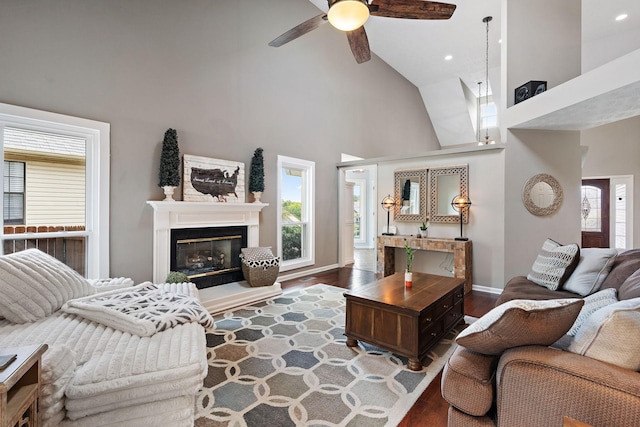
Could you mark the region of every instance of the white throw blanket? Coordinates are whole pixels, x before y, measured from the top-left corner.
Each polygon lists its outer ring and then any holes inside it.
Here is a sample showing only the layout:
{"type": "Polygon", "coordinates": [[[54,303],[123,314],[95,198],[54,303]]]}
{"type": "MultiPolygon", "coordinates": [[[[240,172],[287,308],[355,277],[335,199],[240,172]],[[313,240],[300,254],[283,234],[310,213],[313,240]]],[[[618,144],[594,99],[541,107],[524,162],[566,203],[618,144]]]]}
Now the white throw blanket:
{"type": "Polygon", "coordinates": [[[122,331],[141,336],[150,336],[156,333],[183,323],[196,322],[207,328],[214,327],[214,322],[211,316],[195,297],[169,292],[150,282],[146,282],[139,285],[125,289],[106,292],[67,301],[61,308],[65,312],[78,315],[122,331]]]}

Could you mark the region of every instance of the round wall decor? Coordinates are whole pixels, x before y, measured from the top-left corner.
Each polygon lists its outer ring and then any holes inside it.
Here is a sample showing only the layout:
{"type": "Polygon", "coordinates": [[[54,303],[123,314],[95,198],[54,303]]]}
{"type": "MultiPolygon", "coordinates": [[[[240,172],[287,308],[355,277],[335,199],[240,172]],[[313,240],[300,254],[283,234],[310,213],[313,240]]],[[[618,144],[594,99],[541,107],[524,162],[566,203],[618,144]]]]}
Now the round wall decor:
{"type": "Polygon", "coordinates": [[[522,191],[522,196],[523,202],[527,210],[531,213],[538,216],[546,216],[555,213],[559,208],[563,200],[563,192],[559,182],[552,176],[548,174],[537,174],[529,179],[526,183],[522,191]]]}

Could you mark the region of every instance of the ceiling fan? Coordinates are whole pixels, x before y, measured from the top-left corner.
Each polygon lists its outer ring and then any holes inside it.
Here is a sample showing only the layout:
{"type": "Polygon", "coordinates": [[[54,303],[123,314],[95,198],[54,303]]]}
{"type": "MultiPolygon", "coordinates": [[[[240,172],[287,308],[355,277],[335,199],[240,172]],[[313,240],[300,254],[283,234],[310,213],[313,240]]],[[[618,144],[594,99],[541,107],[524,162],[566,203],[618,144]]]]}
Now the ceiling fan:
{"type": "Polygon", "coordinates": [[[352,52],[357,62],[362,63],[370,60],[371,56],[367,35],[363,26],[370,15],[384,17],[410,19],[450,19],[457,5],[444,3],[419,0],[327,0],[329,8],[328,12],[316,16],[300,24],[271,41],[269,45],[275,47],[281,46],[317,28],[328,20],[336,28],[345,32],[352,52]]]}

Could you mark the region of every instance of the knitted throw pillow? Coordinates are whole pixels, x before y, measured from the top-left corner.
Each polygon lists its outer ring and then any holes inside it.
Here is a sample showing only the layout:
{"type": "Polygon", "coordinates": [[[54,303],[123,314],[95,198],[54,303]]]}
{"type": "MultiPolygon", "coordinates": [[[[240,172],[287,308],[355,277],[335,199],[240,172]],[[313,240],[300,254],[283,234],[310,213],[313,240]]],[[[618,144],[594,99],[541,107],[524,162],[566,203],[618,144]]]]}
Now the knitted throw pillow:
{"type": "Polygon", "coordinates": [[[593,313],[602,308],[615,303],[619,301],[616,296],[617,292],[615,288],[608,288],[590,295],[584,298],[584,304],[576,320],[571,328],[566,334],[574,337],[582,325],[589,317],[593,313]]]}
{"type": "Polygon", "coordinates": [[[579,261],[580,255],[580,247],[576,244],[562,245],[556,242],[551,239],[547,239],[544,243],[540,252],[532,267],[532,270],[527,277],[528,280],[552,290],[558,290],[569,277],[576,267],[579,261]]]}

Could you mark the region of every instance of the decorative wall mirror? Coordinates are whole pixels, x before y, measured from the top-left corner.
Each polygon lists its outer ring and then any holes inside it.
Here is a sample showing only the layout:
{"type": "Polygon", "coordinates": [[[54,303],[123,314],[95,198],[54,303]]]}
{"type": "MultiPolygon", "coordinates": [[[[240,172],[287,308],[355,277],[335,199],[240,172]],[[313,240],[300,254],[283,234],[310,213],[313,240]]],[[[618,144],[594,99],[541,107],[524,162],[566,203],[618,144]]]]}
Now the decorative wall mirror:
{"type": "MultiPolygon", "coordinates": [[[[469,197],[468,180],[468,165],[458,165],[456,166],[431,168],[429,171],[429,221],[436,223],[459,223],[460,219],[459,212],[453,209],[451,203],[454,197],[460,194],[469,197]]],[[[468,223],[468,209],[463,211],[463,223],[468,223]]]]}
{"type": "Polygon", "coordinates": [[[412,169],[410,170],[399,170],[394,172],[395,184],[395,196],[396,204],[394,210],[394,221],[406,221],[421,222],[426,221],[427,215],[427,169],[412,169]]]}
{"type": "Polygon", "coordinates": [[[559,209],[563,199],[563,191],[558,181],[553,176],[546,174],[537,174],[529,179],[525,184],[522,193],[523,202],[527,210],[531,213],[538,216],[544,216],[551,215],[559,209]]]}

